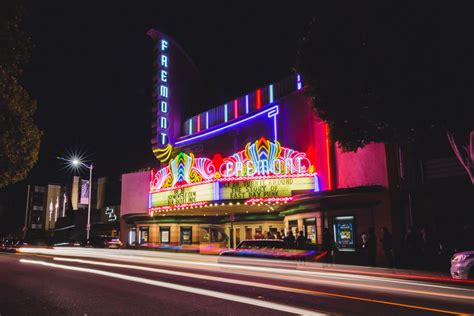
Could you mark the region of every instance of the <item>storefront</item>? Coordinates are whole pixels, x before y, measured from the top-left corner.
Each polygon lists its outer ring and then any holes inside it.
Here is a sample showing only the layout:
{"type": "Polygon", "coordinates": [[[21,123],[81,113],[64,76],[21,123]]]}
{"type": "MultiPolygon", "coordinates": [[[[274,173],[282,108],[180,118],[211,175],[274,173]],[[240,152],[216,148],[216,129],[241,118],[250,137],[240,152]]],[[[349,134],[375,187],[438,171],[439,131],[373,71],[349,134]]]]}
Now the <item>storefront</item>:
{"type": "MultiPolygon", "coordinates": [[[[328,126],[316,116],[311,99],[304,95],[304,86],[299,75],[262,87],[191,117],[184,117],[185,104],[174,93],[179,75],[168,68],[168,63],[157,64],[155,116],[153,126],[154,134],[153,151],[160,163],[159,167],[151,171],[124,175],[122,179],[122,240],[129,244],[158,244],[199,246],[212,244],[221,247],[234,247],[241,241],[248,239],[284,236],[291,231],[296,237],[301,231],[309,243],[322,247],[329,235],[340,258],[354,259],[358,251],[359,235],[370,227],[391,226],[390,202],[388,196],[388,171],[385,145],[371,144],[355,153],[343,153],[330,139],[328,126]],[[162,81],[164,71],[167,81],[162,81]]],[[[155,31],[150,33],[156,43],[160,61],[179,58],[172,54],[176,47],[174,42],[161,33],[155,31]]]]}

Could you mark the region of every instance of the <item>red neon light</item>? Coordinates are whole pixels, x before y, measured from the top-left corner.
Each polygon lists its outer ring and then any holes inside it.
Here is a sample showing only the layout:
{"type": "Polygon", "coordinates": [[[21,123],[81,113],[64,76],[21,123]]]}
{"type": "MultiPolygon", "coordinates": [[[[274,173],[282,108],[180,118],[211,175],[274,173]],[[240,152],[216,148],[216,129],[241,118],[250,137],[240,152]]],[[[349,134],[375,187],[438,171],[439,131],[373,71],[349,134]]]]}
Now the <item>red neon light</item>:
{"type": "Polygon", "coordinates": [[[201,126],[200,114],[199,116],[198,114],[197,119],[197,132],[200,132],[201,126]]]}
{"type": "Polygon", "coordinates": [[[237,118],[238,116],[238,100],[236,100],[238,99],[234,100],[234,118],[237,118]]]}
{"type": "Polygon", "coordinates": [[[293,197],[272,197],[270,198],[253,198],[245,201],[245,203],[258,203],[281,202],[285,202],[293,200],[293,197]]]}
{"type": "Polygon", "coordinates": [[[261,108],[262,102],[261,89],[257,89],[256,92],[256,108],[259,109],[261,108]]]}
{"type": "Polygon", "coordinates": [[[326,151],[327,166],[328,178],[328,189],[331,190],[332,188],[331,166],[330,159],[330,148],[329,131],[328,124],[325,124],[325,131],[326,151]]]}

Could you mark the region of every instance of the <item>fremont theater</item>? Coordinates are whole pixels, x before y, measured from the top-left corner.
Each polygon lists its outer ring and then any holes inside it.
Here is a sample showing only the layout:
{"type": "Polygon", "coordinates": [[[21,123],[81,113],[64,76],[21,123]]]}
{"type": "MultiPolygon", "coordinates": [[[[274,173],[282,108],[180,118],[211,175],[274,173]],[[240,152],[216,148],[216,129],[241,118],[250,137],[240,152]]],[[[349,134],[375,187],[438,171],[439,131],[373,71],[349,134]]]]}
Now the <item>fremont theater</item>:
{"type": "Polygon", "coordinates": [[[204,112],[186,116],[186,111],[191,111],[199,89],[193,85],[194,67],[182,48],[168,36],[154,29],[147,32],[155,43],[152,150],[157,159],[157,168],[147,171],[124,174],[122,178],[121,237],[125,244],[191,245],[203,252],[207,249],[233,247],[243,240],[257,237],[265,232],[273,234],[302,231],[310,242],[321,246],[324,230],[328,228],[337,250],[336,258],[349,263],[356,254],[360,234],[372,227],[387,227],[392,231],[394,226],[388,187],[390,166],[386,146],[382,144],[370,144],[354,153],[345,153],[329,138],[329,127],[315,115],[312,99],[305,95],[305,86],[300,76],[295,74],[281,81],[270,83],[244,93],[204,112]]]}

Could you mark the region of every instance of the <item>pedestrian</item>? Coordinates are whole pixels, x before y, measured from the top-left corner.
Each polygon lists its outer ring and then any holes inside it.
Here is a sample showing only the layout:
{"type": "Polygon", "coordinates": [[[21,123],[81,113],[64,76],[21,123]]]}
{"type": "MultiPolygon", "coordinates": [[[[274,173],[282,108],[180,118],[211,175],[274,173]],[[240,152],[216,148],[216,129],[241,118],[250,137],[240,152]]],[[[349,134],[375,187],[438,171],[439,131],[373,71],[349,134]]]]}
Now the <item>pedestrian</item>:
{"type": "Polygon", "coordinates": [[[393,240],[392,235],[389,231],[387,227],[383,227],[382,229],[382,233],[383,235],[381,241],[388,267],[390,268],[394,267],[394,257],[393,240]]]}
{"type": "Polygon", "coordinates": [[[419,253],[417,252],[418,238],[416,233],[413,227],[411,225],[407,230],[404,240],[403,251],[404,260],[406,267],[410,268],[414,267],[417,261],[419,253]]]}
{"type": "Polygon", "coordinates": [[[375,228],[371,226],[368,230],[367,241],[367,253],[368,257],[367,259],[369,266],[375,267],[376,265],[377,245],[376,239],[375,228]]]}
{"type": "Polygon", "coordinates": [[[286,245],[287,243],[288,248],[293,249],[295,246],[295,238],[291,229],[288,233],[288,235],[285,239],[286,245]]]}
{"type": "Polygon", "coordinates": [[[325,260],[325,262],[330,263],[332,263],[333,259],[333,252],[334,244],[332,236],[328,228],[324,228],[323,230],[322,239],[323,252],[326,252],[326,255],[324,256],[325,260]]]}
{"type": "Polygon", "coordinates": [[[361,235],[360,240],[361,240],[360,247],[360,252],[361,260],[360,260],[363,265],[369,265],[369,261],[368,260],[369,256],[368,251],[368,234],[365,232],[364,231],[361,235]]]}
{"type": "Polygon", "coordinates": [[[299,231],[299,234],[296,240],[296,248],[299,249],[305,249],[307,240],[305,236],[303,235],[303,231],[299,231]]]}

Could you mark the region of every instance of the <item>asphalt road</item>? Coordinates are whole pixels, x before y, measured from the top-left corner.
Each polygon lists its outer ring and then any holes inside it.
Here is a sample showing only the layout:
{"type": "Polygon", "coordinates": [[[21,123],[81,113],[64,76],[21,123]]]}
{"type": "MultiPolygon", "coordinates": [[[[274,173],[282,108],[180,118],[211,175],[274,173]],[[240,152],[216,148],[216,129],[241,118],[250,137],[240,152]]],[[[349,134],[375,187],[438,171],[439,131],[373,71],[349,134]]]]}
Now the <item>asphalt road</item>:
{"type": "Polygon", "coordinates": [[[47,250],[33,249],[32,253],[10,254],[0,253],[0,315],[215,315],[331,314],[344,315],[429,315],[474,314],[474,285],[442,281],[432,281],[338,272],[306,264],[290,266],[276,262],[269,263],[261,261],[219,263],[215,256],[206,256],[127,250],[64,248],[47,250]]]}

